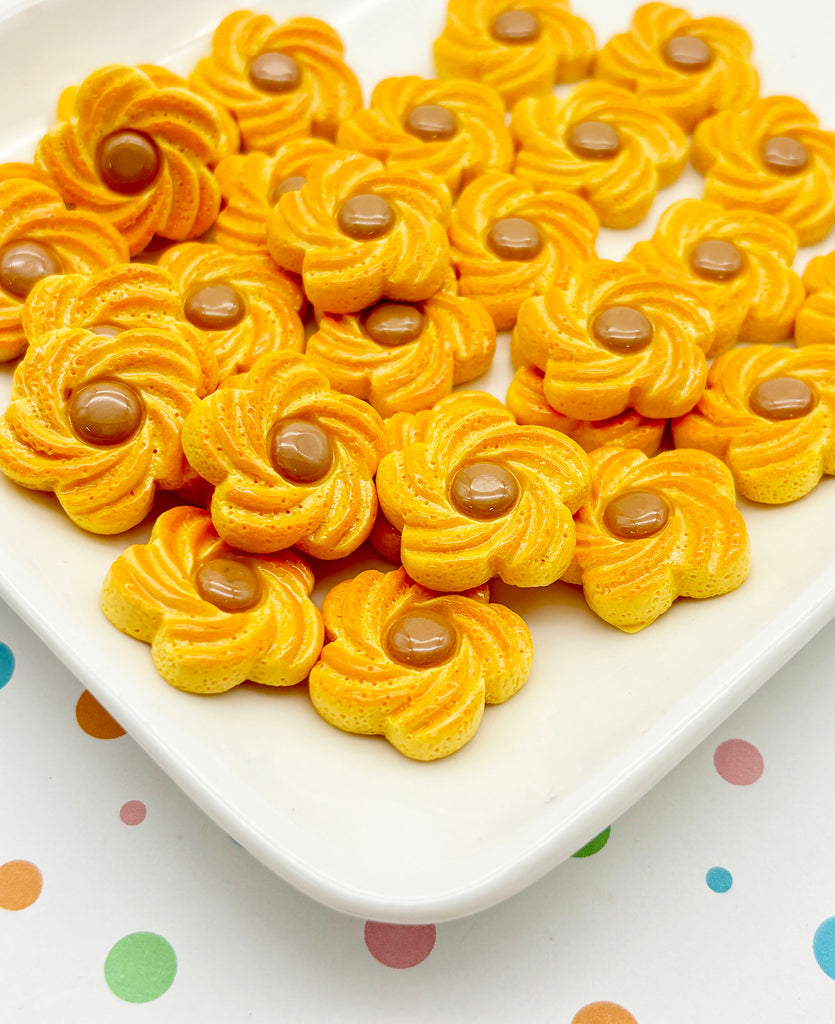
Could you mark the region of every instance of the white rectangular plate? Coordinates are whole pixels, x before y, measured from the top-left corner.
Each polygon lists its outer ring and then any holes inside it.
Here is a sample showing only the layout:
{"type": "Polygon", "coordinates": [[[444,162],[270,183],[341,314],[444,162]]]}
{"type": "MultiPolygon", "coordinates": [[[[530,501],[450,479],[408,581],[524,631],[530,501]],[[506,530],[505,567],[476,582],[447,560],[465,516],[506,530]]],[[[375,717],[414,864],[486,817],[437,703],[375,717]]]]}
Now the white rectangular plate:
{"type": "MultiPolygon", "coordinates": [[[[219,697],[197,698],[169,688],[152,669],[148,648],[115,631],[98,611],[99,586],[112,560],[129,544],[147,538],[147,526],[115,539],[85,535],[65,519],[51,497],[26,492],[0,479],[0,591],[158,763],[211,817],[277,874],[315,899],[349,913],[395,922],[426,922],[455,918],[492,905],[529,885],[599,832],[666,773],[829,619],[835,607],[835,481],[826,480],[812,495],[787,508],[743,508],[752,538],[753,572],[740,591],[709,602],[679,602],[650,629],[630,637],[594,619],[576,590],[561,584],[536,592],[497,587],[495,596],[524,614],[535,636],[535,667],[528,685],[506,705],[488,709],[476,739],[450,759],[428,764],[410,762],[379,739],[344,735],[318,719],[300,686],[284,693],[248,686],[219,697]]],[[[158,62],[184,74],[206,49],[211,29],[232,8],[227,0],[145,0],[141,8],[108,0],[45,0],[0,6],[0,63],[4,104],[0,127],[0,159],[28,159],[63,87],[108,62],[158,62]]],[[[367,90],[385,74],[432,74],[431,43],[443,22],[443,0],[295,0],[293,6],[274,0],[258,5],[279,20],[306,12],[332,21],[346,39],[348,58],[367,90]]],[[[790,40],[784,6],[759,0],[724,0],[714,9],[692,8],[693,15],[720,13],[738,18],[754,36],[764,92],[790,92],[809,102],[825,124],[835,129],[835,67],[829,59],[829,0],[795,0],[790,40]]],[[[601,232],[600,255],[617,257],[651,231],[660,211],[676,198],[699,194],[699,178],[691,172],[660,195],[649,220],[632,232],[601,232]]],[[[591,20],[601,41],[628,25],[632,7],[624,0],[576,0],[575,11],[591,20]]],[[[510,370],[506,342],[485,385],[503,397],[510,370]]],[[[320,595],[336,575],[351,575],[359,566],[353,559],[320,581],[320,595]]],[[[6,397],[12,372],[0,370],[6,397]]]]}

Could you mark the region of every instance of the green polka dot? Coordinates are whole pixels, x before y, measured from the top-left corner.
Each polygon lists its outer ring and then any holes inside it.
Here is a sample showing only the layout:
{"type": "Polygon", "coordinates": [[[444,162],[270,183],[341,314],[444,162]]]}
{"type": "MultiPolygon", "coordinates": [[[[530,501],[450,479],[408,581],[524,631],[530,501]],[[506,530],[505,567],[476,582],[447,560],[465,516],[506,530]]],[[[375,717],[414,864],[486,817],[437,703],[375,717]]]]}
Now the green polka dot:
{"type": "Polygon", "coordinates": [[[591,856],[597,853],[607,844],[610,835],[611,827],[607,827],[602,832],[572,855],[576,858],[583,858],[591,856]]]}
{"type": "Polygon", "coordinates": [[[149,932],[135,932],[125,936],[113,946],[107,956],[104,968],[105,980],[113,993],[125,1002],[140,1003],[152,1001],[166,992],[173,982],[177,969],[176,955],[170,944],[160,935],[149,932]]]}

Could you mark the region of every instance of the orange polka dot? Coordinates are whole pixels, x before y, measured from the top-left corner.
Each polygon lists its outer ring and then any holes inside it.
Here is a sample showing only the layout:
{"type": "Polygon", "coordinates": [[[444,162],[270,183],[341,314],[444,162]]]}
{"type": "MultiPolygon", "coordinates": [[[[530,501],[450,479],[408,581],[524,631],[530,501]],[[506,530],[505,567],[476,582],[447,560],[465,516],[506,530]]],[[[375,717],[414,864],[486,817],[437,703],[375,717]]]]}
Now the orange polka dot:
{"type": "Polygon", "coordinates": [[[43,879],[40,870],[31,862],[23,860],[14,860],[0,865],[0,908],[11,911],[21,910],[27,908],[37,900],[41,893],[43,885],[43,879]]]}
{"type": "Polygon", "coordinates": [[[572,1019],[571,1024],[638,1024],[634,1016],[621,1006],[611,1002],[601,1001],[588,1004],[579,1010],[572,1019]]]}
{"type": "Polygon", "coordinates": [[[84,732],[95,738],[102,739],[110,739],[117,738],[125,734],[125,730],[116,721],[93,696],[89,691],[84,690],[78,700],[76,707],[76,718],[79,725],[84,732]]]}

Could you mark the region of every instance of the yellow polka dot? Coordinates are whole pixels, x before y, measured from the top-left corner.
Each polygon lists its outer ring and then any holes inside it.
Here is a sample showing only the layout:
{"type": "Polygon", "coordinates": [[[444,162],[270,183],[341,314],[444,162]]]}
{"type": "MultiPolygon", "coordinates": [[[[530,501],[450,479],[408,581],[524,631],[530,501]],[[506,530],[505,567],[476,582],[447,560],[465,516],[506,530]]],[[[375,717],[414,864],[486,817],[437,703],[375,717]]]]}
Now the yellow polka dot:
{"type": "Polygon", "coordinates": [[[33,863],[23,860],[14,860],[0,865],[0,908],[11,911],[23,910],[33,904],[41,894],[43,883],[41,872],[33,863]]]}
{"type": "Polygon", "coordinates": [[[571,1024],[638,1024],[634,1016],[621,1006],[612,1002],[602,1001],[588,1004],[582,1008],[578,1012],[572,1019],[571,1024]]]}

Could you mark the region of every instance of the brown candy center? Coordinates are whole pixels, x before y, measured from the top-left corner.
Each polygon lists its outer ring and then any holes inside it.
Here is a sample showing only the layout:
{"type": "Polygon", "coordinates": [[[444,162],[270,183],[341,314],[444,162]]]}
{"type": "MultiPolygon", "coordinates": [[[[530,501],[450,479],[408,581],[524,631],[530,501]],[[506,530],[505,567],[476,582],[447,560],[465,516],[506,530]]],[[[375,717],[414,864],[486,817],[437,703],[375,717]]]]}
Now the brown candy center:
{"type": "Polygon", "coordinates": [[[807,384],[799,379],[785,376],[773,378],[762,382],[755,387],[749,396],[749,405],[754,413],[769,420],[783,420],[797,418],[807,415],[815,406],[815,395],[807,384]]]}
{"type": "Polygon", "coordinates": [[[194,582],[197,592],[202,598],[221,610],[228,612],[238,612],[247,610],[257,603],[261,595],[261,584],[259,576],[255,570],[244,561],[235,558],[217,557],[203,562],[197,569],[194,582]]]}
{"type": "Polygon", "coordinates": [[[792,175],[800,172],[806,168],[808,161],[808,154],[804,145],[795,139],[787,136],[775,136],[764,141],[761,152],[763,161],[770,170],[776,173],[784,175],[792,175]]]}
{"type": "Polygon", "coordinates": [[[450,488],[450,500],[460,513],[468,517],[479,520],[490,520],[505,515],[516,503],[519,493],[519,484],[511,472],[501,465],[486,461],[473,463],[457,471],[452,480],[450,488]]]}
{"type": "Polygon", "coordinates": [[[160,170],[161,160],[157,146],[151,138],[143,133],[130,130],[120,130],[106,137],[101,144],[98,156],[99,171],[104,182],[113,191],[123,194],[136,194],[147,188],[156,178],[160,170]]]}
{"type": "Polygon", "coordinates": [[[120,444],[130,439],[138,431],[144,416],[144,404],[141,397],[131,386],[116,380],[100,379],[89,382],[74,390],[71,397],[68,411],[70,423],[75,434],[83,441],[96,446],[108,446],[120,444]]]}
{"type": "Polygon", "coordinates": [[[600,121],[591,120],[578,123],[571,127],[568,140],[569,145],[576,154],[586,159],[597,159],[601,160],[610,159],[617,155],[621,148],[621,140],[617,130],[607,123],[600,121]]]}
{"type": "Polygon", "coordinates": [[[487,237],[488,245],[497,256],[506,260],[526,261],[535,258],[543,248],[543,239],[536,225],[531,221],[518,217],[510,217],[497,221],[490,230],[487,237]]]}
{"type": "Polygon", "coordinates": [[[630,539],[642,538],[656,534],[664,528],[669,518],[669,508],[665,500],[659,495],[651,491],[635,490],[620,495],[612,499],[606,506],[603,513],[603,522],[610,533],[619,538],[630,539]]]}
{"type": "Polygon", "coordinates": [[[670,38],[665,45],[663,52],[665,60],[676,69],[687,72],[698,72],[707,68],[713,58],[713,53],[709,44],[700,38],[690,35],[681,35],[670,38]]]}
{"type": "Polygon", "coordinates": [[[269,451],[272,465],[281,476],[291,483],[304,484],[316,483],[326,475],[332,464],[333,454],[329,437],[318,425],[304,420],[292,419],[280,423],[274,431],[270,440],[269,451]]]}
{"type": "Polygon", "coordinates": [[[364,318],[364,330],[376,343],[392,347],[414,342],[420,335],[424,326],[424,316],[418,308],[412,305],[396,303],[380,303],[367,312],[364,318]]]}
{"type": "Polygon", "coordinates": [[[639,350],[647,346],[653,339],[654,331],[652,322],[640,311],[627,306],[616,306],[608,309],[597,316],[592,323],[592,331],[597,340],[608,348],[620,352],[627,352],[639,350]]]}
{"type": "Polygon", "coordinates": [[[439,665],[448,659],[454,651],[457,643],[457,635],[453,624],[445,617],[430,610],[417,610],[405,614],[396,619],[388,629],[385,639],[385,646],[390,657],[397,662],[416,668],[421,668],[439,665]]]}
{"type": "Polygon", "coordinates": [[[203,330],[227,330],[238,324],[246,314],[246,303],[242,294],[232,286],[219,282],[200,284],[190,291],[184,303],[184,312],[186,319],[195,326],[203,330]]]}
{"type": "Polygon", "coordinates": [[[424,141],[448,140],[457,134],[457,124],[454,114],[450,110],[443,106],[435,104],[427,104],[414,107],[409,113],[405,121],[405,127],[407,131],[424,141]]]}
{"type": "Polygon", "coordinates": [[[339,228],[348,237],[360,240],[377,238],[389,233],[394,223],[394,212],[386,200],[374,194],[359,194],[348,199],[339,210],[337,217],[339,228]]]}
{"type": "Polygon", "coordinates": [[[496,40],[504,43],[523,44],[532,42],[539,36],[541,28],[538,18],[532,13],[526,10],[510,9],[499,14],[492,24],[492,34],[496,40]]]}
{"type": "Polygon", "coordinates": [[[249,78],[253,85],[260,90],[271,93],[282,93],[291,91],[298,86],[301,76],[301,72],[298,64],[292,57],[279,51],[265,51],[252,60],[249,70],[249,78]]]}
{"type": "Polygon", "coordinates": [[[306,182],[306,178],[302,175],[292,175],[284,179],[276,185],[273,191],[273,204],[277,203],[281,196],[288,192],[300,190],[306,182]]]}
{"type": "Polygon", "coordinates": [[[23,241],[7,245],[0,255],[0,283],[5,291],[19,298],[24,298],[38,281],[47,276],[61,273],[63,269],[57,255],[44,245],[34,241],[23,241]]]}
{"type": "Polygon", "coordinates": [[[696,245],[690,255],[690,266],[699,277],[715,281],[725,281],[736,277],[742,269],[743,263],[743,256],[739,249],[731,243],[720,239],[707,239],[696,245]]]}

